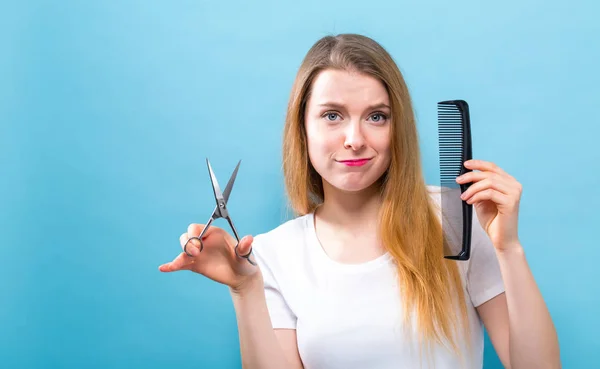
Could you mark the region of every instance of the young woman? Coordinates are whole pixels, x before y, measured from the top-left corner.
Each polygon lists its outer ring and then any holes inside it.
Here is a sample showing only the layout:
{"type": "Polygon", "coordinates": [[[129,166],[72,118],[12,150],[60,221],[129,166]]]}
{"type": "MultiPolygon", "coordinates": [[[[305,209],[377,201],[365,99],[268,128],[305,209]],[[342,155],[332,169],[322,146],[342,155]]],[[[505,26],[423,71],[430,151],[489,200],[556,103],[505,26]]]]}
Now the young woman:
{"type": "MultiPolygon", "coordinates": [[[[422,173],[416,126],[410,97],[402,75],[390,55],[374,40],[355,34],[322,37],[309,51],[300,68],[290,97],[284,132],[283,166],[288,196],[297,217],[262,235],[244,237],[237,246],[234,237],[218,227],[208,228],[202,253],[190,243],[176,259],[159,267],[162,272],[190,270],[230,287],[237,318],[243,367],[247,369],[318,368],[382,368],[482,368],[484,326],[505,368],[560,368],[558,340],[553,323],[528,266],[517,230],[521,184],[493,163],[474,159],[464,164],[473,171],[456,181],[473,183],[462,199],[475,206],[471,258],[467,261],[453,261],[443,258],[439,187],[425,185],[422,173]]],[[[203,229],[203,224],[192,224],[180,238],[182,247],[203,229]]]]}

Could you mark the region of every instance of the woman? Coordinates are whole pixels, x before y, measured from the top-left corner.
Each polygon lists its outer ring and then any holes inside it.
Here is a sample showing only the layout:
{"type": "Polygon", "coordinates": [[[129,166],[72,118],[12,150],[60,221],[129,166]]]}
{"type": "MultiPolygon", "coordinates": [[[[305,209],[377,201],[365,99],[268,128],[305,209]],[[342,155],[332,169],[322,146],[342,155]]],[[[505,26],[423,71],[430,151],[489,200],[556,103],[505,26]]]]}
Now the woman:
{"type": "MultiPolygon", "coordinates": [[[[401,74],[390,55],[374,40],[360,35],[347,34],[322,38],[310,49],[299,70],[289,102],[283,145],[285,182],[291,205],[299,216],[262,235],[243,237],[238,246],[232,236],[216,226],[208,229],[202,253],[194,246],[159,268],[163,272],[190,270],[229,286],[237,315],[243,368],[482,368],[483,355],[483,323],[505,368],[560,368],[558,342],[551,318],[528,267],[518,236],[517,223],[521,184],[493,163],[475,160],[464,164],[473,171],[456,182],[473,184],[462,198],[476,208],[470,261],[451,261],[443,258],[442,229],[438,216],[439,188],[426,185],[422,176],[416,126],[408,90],[401,74]]],[[[193,223],[180,238],[182,247],[204,227],[193,223]]]]}

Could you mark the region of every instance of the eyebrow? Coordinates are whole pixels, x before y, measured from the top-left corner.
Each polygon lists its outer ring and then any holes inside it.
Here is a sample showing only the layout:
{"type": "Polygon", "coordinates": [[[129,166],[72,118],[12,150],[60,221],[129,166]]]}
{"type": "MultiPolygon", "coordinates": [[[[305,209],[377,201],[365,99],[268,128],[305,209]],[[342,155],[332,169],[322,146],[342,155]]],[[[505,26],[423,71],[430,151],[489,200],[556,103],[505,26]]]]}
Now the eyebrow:
{"type": "MultiPolygon", "coordinates": [[[[345,106],[342,104],[334,102],[327,102],[320,104],[317,106],[324,107],[329,107],[339,109],[345,109],[345,106]]],[[[380,109],[385,108],[391,110],[391,109],[387,104],[383,103],[379,103],[367,107],[368,110],[380,109]]]]}

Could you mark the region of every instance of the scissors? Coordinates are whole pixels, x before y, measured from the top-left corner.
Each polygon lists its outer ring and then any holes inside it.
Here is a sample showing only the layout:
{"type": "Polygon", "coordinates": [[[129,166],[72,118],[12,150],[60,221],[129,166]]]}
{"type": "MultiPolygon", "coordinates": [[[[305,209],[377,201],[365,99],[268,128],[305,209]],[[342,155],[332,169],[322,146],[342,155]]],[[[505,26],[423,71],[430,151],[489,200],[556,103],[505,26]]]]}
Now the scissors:
{"type": "Polygon", "coordinates": [[[220,218],[223,218],[227,220],[233,232],[238,243],[236,245],[234,250],[237,256],[246,259],[251,265],[257,265],[249,258],[252,253],[252,247],[247,255],[239,255],[238,248],[240,239],[236,229],[229,215],[227,207],[227,202],[237,175],[241,160],[237,164],[229,180],[223,193],[222,193],[209,161],[207,157],[206,161],[211,180],[214,195],[216,201],[216,205],[210,218],[199,236],[190,238],[186,243],[184,247],[184,251],[188,256],[192,256],[186,250],[189,243],[194,240],[200,242],[200,253],[203,249],[203,245],[202,238],[206,231],[212,223],[214,221],[220,218]]]}

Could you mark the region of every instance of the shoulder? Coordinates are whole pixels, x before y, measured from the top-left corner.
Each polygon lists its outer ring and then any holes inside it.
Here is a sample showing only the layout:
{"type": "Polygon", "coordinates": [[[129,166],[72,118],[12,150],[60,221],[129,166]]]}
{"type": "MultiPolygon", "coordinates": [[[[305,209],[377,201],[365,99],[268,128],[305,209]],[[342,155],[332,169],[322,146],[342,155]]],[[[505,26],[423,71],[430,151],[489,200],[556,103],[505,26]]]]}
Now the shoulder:
{"type": "Polygon", "coordinates": [[[300,216],[293,219],[289,220],[266,232],[258,234],[254,236],[253,249],[257,255],[263,259],[277,259],[294,257],[294,254],[299,252],[304,241],[306,233],[306,228],[311,214],[300,216]]]}
{"type": "Polygon", "coordinates": [[[299,236],[305,232],[307,221],[310,215],[299,216],[293,219],[289,220],[266,232],[257,234],[254,238],[255,240],[259,240],[261,244],[269,244],[278,243],[284,240],[288,240],[294,236],[299,236]]]}
{"type": "Polygon", "coordinates": [[[448,199],[448,195],[452,198],[460,198],[460,187],[453,188],[447,187],[443,187],[438,185],[434,185],[428,184],[426,188],[431,199],[434,200],[434,203],[439,206],[441,205],[442,197],[444,195],[444,199],[448,199]]]}
{"type": "Polygon", "coordinates": [[[426,185],[427,190],[431,193],[430,194],[440,193],[442,189],[442,187],[438,185],[433,185],[430,184],[426,185]]]}

